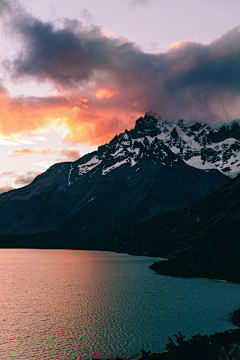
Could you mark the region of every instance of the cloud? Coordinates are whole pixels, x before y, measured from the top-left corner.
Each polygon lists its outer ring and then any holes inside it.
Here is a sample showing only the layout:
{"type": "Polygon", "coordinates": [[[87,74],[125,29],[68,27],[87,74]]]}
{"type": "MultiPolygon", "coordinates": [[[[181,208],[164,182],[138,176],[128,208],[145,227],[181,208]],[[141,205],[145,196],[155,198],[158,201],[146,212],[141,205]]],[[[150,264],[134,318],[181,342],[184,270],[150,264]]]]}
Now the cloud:
{"type": "Polygon", "coordinates": [[[152,0],[131,0],[130,5],[137,6],[135,5],[139,5],[141,6],[149,4],[152,0]]]}
{"type": "Polygon", "coordinates": [[[80,156],[79,150],[77,149],[71,148],[73,149],[59,149],[59,151],[62,155],[66,156],[68,160],[72,161],[77,160],[80,156]]]}
{"type": "Polygon", "coordinates": [[[0,82],[0,95],[8,95],[9,93],[7,89],[3,86],[2,86],[0,82]]]}
{"type": "Polygon", "coordinates": [[[13,187],[10,185],[3,185],[5,186],[1,186],[0,189],[0,194],[4,193],[8,191],[13,190],[13,187]]]}
{"type": "Polygon", "coordinates": [[[18,176],[16,180],[15,181],[15,185],[19,187],[20,186],[24,186],[30,184],[41,172],[32,171],[28,171],[23,175],[18,176]]]}
{"type": "MultiPolygon", "coordinates": [[[[79,158],[80,156],[79,150],[75,148],[65,149],[67,148],[61,148],[58,150],[49,147],[45,150],[46,149],[34,148],[33,150],[29,149],[18,149],[9,151],[7,155],[10,156],[26,156],[35,154],[40,155],[59,155],[63,156],[68,159],[66,160],[73,161],[79,158]]],[[[8,175],[14,176],[12,175],[16,173],[9,173],[5,172],[5,173],[0,174],[0,178],[2,176],[8,175]]],[[[54,162],[60,162],[64,160],[62,159],[61,160],[57,160],[54,162]]]]}
{"type": "Polygon", "coordinates": [[[91,14],[87,8],[84,8],[81,13],[81,18],[83,18],[84,19],[86,23],[93,23],[93,17],[92,12],[91,14]]]}
{"type": "Polygon", "coordinates": [[[2,0],[0,0],[0,17],[6,15],[6,14],[10,14],[12,13],[12,9],[10,3],[6,1],[2,0]]]}
{"type": "Polygon", "coordinates": [[[17,150],[13,150],[9,151],[7,155],[10,156],[25,156],[32,155],[32,150],[28,149],[15,149],[17,150]]]}
{"type": "Polygon", "coordinates": [[[27,135],[31,131],[35,131],[48,125],[61,114],[65,115],[64,110],[68,115],[69,111],[70,103],[66,96],[37,97],[12,97],[7,93],[5,92],[0,95],[0,133],[6,136],[13,134],[20,134],[27,135]]]}
{"type": "Polygon", "coordinates": [[[37,148],[36,148],[32,151],[37,154],[44,155],[54,154],[54,150],[51,148],[49,147],[45,150],[37,148]]]}
{"type": "Polygon", "coordinates": [[[5,139],[0,139],[0,145],[12,146],[13,145],[19,145],[18,142],[13,141],[5,139]]]}
{"type": "Polygon", "coordinates": [[[119,38],[114,41],[103,35],[100,27],[95,27],[87,29],[78,22],[68,22],[64,28],[55,30],[52,23],[44,23],[39,20],[30,18],[25,15],[14,23],[15,30],[22,36],[25,50],[13,62],[16,77],[20,75],[25,75],[37,77],[40,81],[50,78],[61,87],[75,87],[79,82],[82,83],[92,78],[94,72],[104,70],[111,66],[112,57],[108,58],[107,55],[118,50],[119,46],[125,45],[119,38]]]}
{"type": "Polygon", "coordinates": [[[144,53],[137,45],[122,38],[113,38],[105,35],[99,27],[94,26],[87,28],[77,21],[65,21],[58,29],[51,23],[42,22],[21,10],[6,22],[17,35],[22,47],[21,52],[17,52],[14,59],[8,59],[6,69],[15,81],[33,79],[37,82],[47,81],[52,83],[57,91],[57,95],[42,98],[30,97],[12,98],[5,89],[0,96],[0,133],[8,134],[40,129],[51,124],[61,130],[63,139],[73,144],[80,142],[94,144],[100,144],[109,140],[117,133],[133,126],[137,117],[150,110],[160,114],[163,118],[174,121],[180,119],[211,122],[231,120],[240,117],[240,27],[236,27],[208,45],[187,41],[174,43],[167,53],[150,54],[144,53]]]}
{"type": "Polygon", "coordinates": [[[4,172],[0,174],[0,179],[5,179],[3,178],[7,179],[6,184],[0,187],[0,194],[1,194],[8,191],[13,189],[13,188],[8,182],[9,179],[12,178],[17,178],[17,174],[13,171],[9,172],[4,172]]]}
{"type": "Polygon", "coordinates": [[[11,171],[12,172],[5,172],[0,174],[0,178],[7,177],[17,177],[17,174],[15,172],[11,171]]]}
{"type": "Polygon", "coordinates": [[[29,171],[22,175],[19,175],[19,176],[13,171],[11,172],[5,172],[1,174],[0,173],[0,178],[2,179],[6,178],[7,179],[7,183],[3,186],[0,187],[0,194],[14,189],[14,187],[8,183],[9,180],[10,184],[12,181],[9,179],[14,178],[15,178],[15,180],[13,184],[14,185],[17,187],[21,187],[29,184],[42,172],[33,171],[29,171]]]}

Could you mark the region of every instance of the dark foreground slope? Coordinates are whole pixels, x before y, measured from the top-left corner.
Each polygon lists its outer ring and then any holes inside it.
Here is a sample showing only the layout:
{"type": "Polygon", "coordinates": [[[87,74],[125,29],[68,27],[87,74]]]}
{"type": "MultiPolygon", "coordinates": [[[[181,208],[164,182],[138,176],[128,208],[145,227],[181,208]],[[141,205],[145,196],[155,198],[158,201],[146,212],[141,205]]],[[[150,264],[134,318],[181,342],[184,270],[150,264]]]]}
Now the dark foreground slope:
{"type": "Polygon", "coordinates": [[[167,275],[189,277],[194,276],[230,280],[228,281],[240,282],[240,175],[236,178],[231,180],[213,193],[206,197],[197,204],[189,208],[176,212],[161,215],[132,228],[115,238],[112,248],[121,251],[126,251],[134,253],[144,253],[150,255],[160,255],[171,260],[155,264],[151,267],[159,273],[167,275]],[[125,248],[120,246],[125,238],[125,248]]]}
{"type": "MultiPolygon", "coordinates": [[[[63,163],[54,165],[44,173],[36,178],[31,184],[23,188],[5,193],[0,196],[0,235],[22,235],[49,232],[71,233],[78,234],[80,239],[88,237],[116,233],[127,227],[166,212],[182,209],[195,203],[227,181],[228,177],[215,170],[201,170],[187,165],[179,156],[175,154],[159,139],[150,137],[157,132],[157,120],[149,115],[139,119],[136,124],[135,129],[116,136],[109,144],[99,147],[97,151],[86,155],[72,163],[63,163]]],[[[80,241],[75,247],[81,247],[80,241]]],[[[92,243],[88,245],[92,249],[92,243]]]]}

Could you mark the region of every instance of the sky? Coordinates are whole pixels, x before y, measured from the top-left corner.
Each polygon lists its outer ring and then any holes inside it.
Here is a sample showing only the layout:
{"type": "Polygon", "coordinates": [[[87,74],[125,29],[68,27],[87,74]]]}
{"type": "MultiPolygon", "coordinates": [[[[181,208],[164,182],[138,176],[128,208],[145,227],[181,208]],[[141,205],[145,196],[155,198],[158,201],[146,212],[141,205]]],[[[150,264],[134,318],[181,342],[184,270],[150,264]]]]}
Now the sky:
{"type": "Polygon", "coordinates": [[[73,161],[109,141],[117,134],[134,127],[136,119],[148,111],[157,112],[164,120],[175,121],[183,118],[187,121],[198,121],[213,124],[229,122],[240,117],[240,0],[234,0],[110,0],[22,0],[16,1],[0,0],[0,156],[1,160],[0,177],[0,193],[29,184],[37,175],[56,162],[73,161]]]}

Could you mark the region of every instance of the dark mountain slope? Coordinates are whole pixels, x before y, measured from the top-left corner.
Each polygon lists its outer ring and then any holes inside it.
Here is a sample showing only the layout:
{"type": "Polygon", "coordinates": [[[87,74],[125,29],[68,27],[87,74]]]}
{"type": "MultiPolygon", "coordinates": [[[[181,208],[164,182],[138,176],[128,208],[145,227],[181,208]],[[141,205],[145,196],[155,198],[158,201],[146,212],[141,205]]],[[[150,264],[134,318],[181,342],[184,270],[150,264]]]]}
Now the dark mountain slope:
{"type": "Polygon", "coordinates": [[[189,208],[179,211],[158,216],[144,223],[139,224],[129,229],[116,238],[111,248],[114,250],[163,256],[172,260],[153,265],[153,268],[160,273],[169,275],[180,276],[191,276],[216,278],[240,282],[240,175],[224,185],[213,193],[207,196],[197,204],[189,208]],[[123,238],[125,242],[124,247],[121,246],[123,238]]]}

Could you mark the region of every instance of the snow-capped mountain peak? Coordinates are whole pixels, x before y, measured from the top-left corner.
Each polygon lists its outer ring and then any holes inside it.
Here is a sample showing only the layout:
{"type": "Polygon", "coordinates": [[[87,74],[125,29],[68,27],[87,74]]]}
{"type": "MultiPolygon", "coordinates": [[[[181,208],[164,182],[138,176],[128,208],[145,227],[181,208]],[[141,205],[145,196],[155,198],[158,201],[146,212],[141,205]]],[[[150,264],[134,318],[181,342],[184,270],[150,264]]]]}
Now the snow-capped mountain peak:
{"type": "MultiPolygon", "coordinates": [[[[55,164],[44,173],[38,176],[30,185],[0,196],[0,234],[22,234],[47,231],[69,231],[89,234],[112,233],[130,225],[145,220],[162,213],[181,209],[193,204],[227,181],[227,177],[217,171],[205,171],[186,165],[179,155],[185,154],[187,148],[192,151],[193,143],[197,151],[201,151],[201,146],[193,137],[205,128],[195,124],[193,129],[183,122],[174,124],[164,121],[150,113],[137,120],[135,128],[116,136],[107,144],[100,146],[97,151],[87,154],[74,162],[66,162],[55,164]]],[[[228,146],[234,146],[234,140],[228,140],[228,146]]]]}
{"type": "Polygon", "coordinates": [[[137,120],[134,128],[116,136],[107,144],[100,146],[98,150],[81,158],[73,164],[74,168],[69,175],[70,183],[90,172],[105,176],[109,174],[113,171],[123,166],[135,167],[139,161],[147,157],[153,162],[166,166],[170,166],[182,160],[189,165],[203,170],[216,169],[232,177],[240,171],[240,121],[237,120],[228,125],[215,126],[215,127],[197,122],[187,123],[182,119],[175,123],[163,120],[158,116],[152,112],[148,112],[137,120]]]}
{"type": "MultiPolygon", "coordinates": [[[[183,120],[180,120],[176,123],[169,122],[160,120],[152,115],[146,114],[144,118],[140,118],[137,122],[150,123],[150,131],[148,129],[149,141],[152,141],[151,137],[159,139],[174,153],[180,156],[183,161],[189,165],[202,169],[216,169],[233,178],[240,170],[240,120],[233,120],[230,124],[226,124],[211,126],[207,124],[197,122],[187,123],[183,120]]],[[[135,133],[136,126],[133,131],[135,133]]]]}

